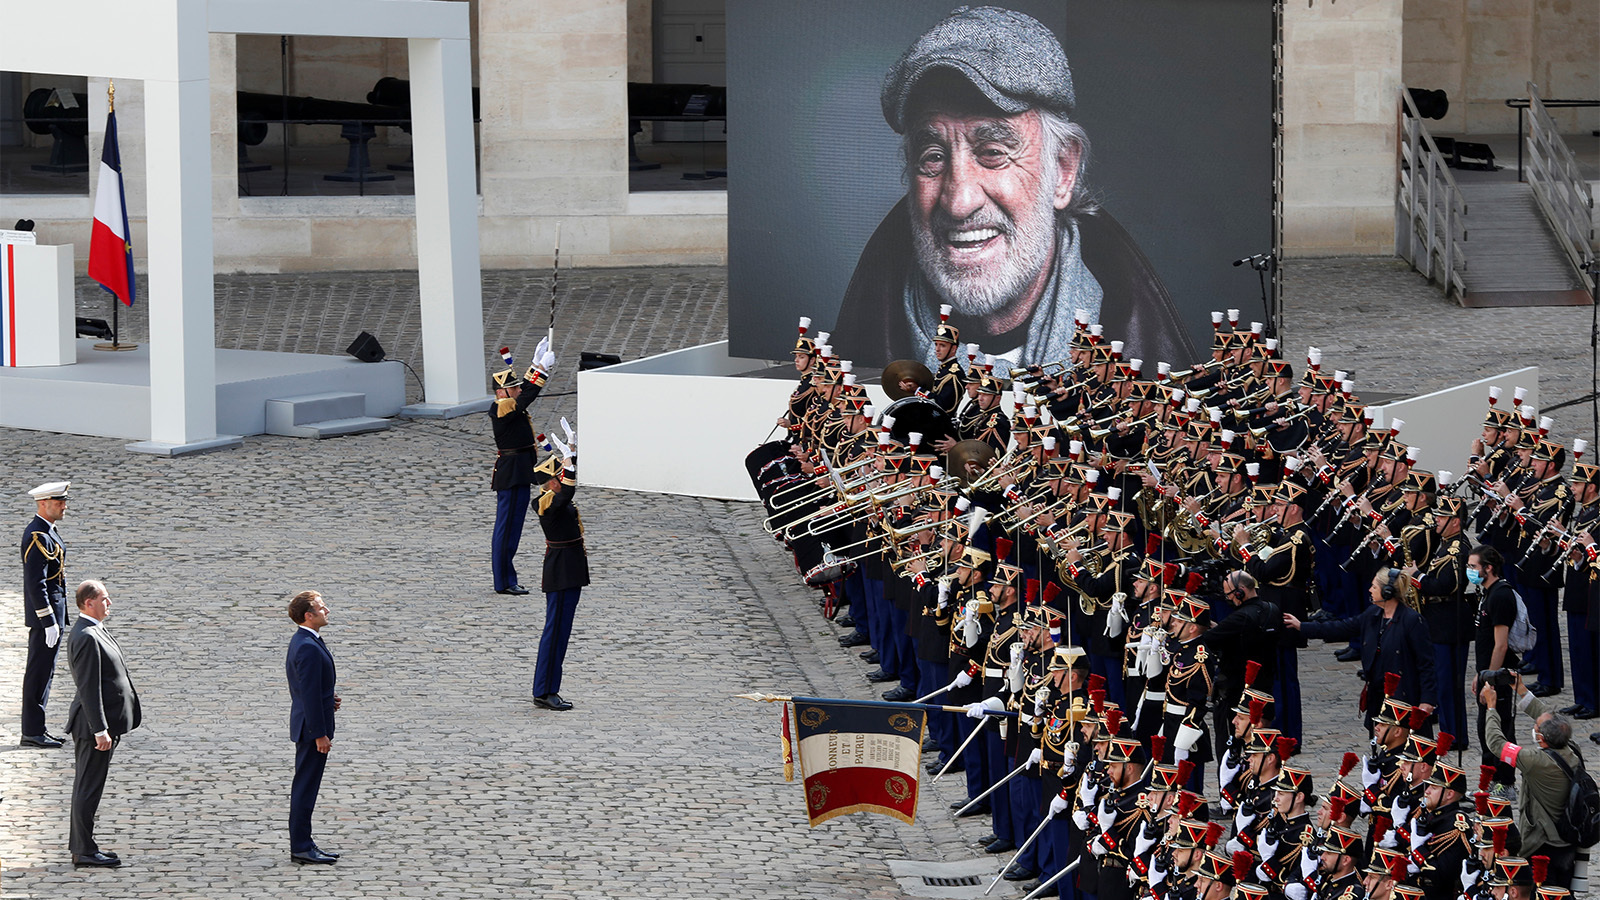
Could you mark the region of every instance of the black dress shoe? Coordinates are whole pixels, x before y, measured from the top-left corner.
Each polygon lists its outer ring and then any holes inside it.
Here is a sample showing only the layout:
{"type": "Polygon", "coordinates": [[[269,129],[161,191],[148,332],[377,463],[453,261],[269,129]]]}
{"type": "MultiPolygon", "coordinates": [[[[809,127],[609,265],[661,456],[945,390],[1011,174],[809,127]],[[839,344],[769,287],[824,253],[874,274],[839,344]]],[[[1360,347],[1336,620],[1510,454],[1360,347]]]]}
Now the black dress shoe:
{"type": "Polygon", "coordinates": [[[23,735],[20,740],[20,746],[29,746],[46,749],[55,749],[63,746],[63,741],[46,733],[39,735],[23,735]]]}
{"type": "Polygon", "coordinates": [[[1553,686],[1547,685],[1542,682],[1536,682],[1532,685],[1530,685],[1528,689],[1534,696],[1542,698],[1554,695],[1560,692],[1559,688],[1553,686]]]}
{"type": "Polygon", "coordinates": [[[1580,720],[1591,720],[1600,717],[1600,711],[1586,707],[1581,707],[1571,714],[1572,718],[1580,720]]]}
{"type": "Polygon", "coordinates": [[[291,857],[296,863],[307,864],[333,864],[337,858],[314,848],[312,850],[302,853],[291,853],[291,857]]]}
{"type": "Polygon", "coordinates": [[[838,639],[840,646],[846,648],[860,646],[869,643],[867,636],[857,631],[842,636],[838,639]]]}
{"type": "Polygon", "coordinates": [[[997,836],[992,832],[978,839],[977,843],[985,846],[998,840],[997,836]]]}
{"type": "Polygon", "coordinates": [[[520,596],[530,594],[529,590],[519,585],[514,585],[507,588],[497,590],[496,593],[504,595],[511,595],[520,596]]]}
{"type": "Polygon", "coordinates": [[[937,741],[930,733],[922,743],[922,748],[923,752],[936,752],[940,749],[937,741]]]}
{"type": "Polygon", "coordinates": [[[556,711],[565,711],[573,709],[573,704],[560,697],[559,694],[551,694],[543,696],[536,696],[532,699],[537,706],[556,711]]]}
{"type": "Polygon", "coordinates": [[[1590,740],[1600,746],[1600,731],[1590,733],[1590,740]]]}
{"type": "Polygon", "coordinates": [[[1518,672],[1524,676],[1528,676],[1538,674],[1538,667],[1531,661],[1526,661],[1519,667],[1518,672]]]}
{"type": "Polygon", "coordinates": [[[1559,714],[1571,716],[1581,709],[1582,709],[1581,705],[1575,703],[1558,709],[1559,714]]]}
{"type": "Polygon", "coordinates": [[[870,682],[879,683],[898,680],[898,675],[888,674],[880,668],[867,673],[866,677],[870,682]]]}
{"type": "Polygon", "coordinates": [[[911,700],[915,698],[915,693],[906,687],[901,685],[883,693],[882,696],[885,701],[900,702],[911,700]]]}
{"type": "Polygon", "coordinates": [[[856,623],[853,617],[849,615],[838,616],[834,621],[840,626],[853,629],[856,623]]]}
{"type": "Polygon", "coordinates": [[[336,859],[340,858],[341,854],[338,852],[328,851],[318,847],[316,850],[326,856],[336,859]]]}
{"type": "Polygon", "coordinates": [[[1028,881],[1038,878],[1038,872],[1034,870],[1021,867],[1020,865],[1014,864],[1006,869],[1003,873],[1003,878],[1008,881],[1028,881]]]}
{"type": "Polygon", "coordinates": [[[998,838],[988,844],[984,848],[986,853],[995,854],[1010,852],[1016,850],[1016,845],[1010,839],[998,838]]]}
{"type": "Polygon", "coordinates": [[[96,851],[95,853],[87,855],[74,855],[73,860],[74,865],[80,867],[104,867],[108,868],[121,866],[122,861],[115,856],[96,851]]]}
{"type": "Polygon", "coordinates": [[[870,664],[879,664],[881,659],[879,652],[873,648],[858,654],[859,658],[870,664]]]}
{"type": "Polygon", "coordinates": [[[1361,657],[1360,651],[1354,648],[1347,647],[1339,651],[1334,654],[1336,660],[1343,662],[1358,661],[1361,657]]]}
{"type": "MultiPolygon", "coordinates": [[[[971,806],[964,811],[957,811],[957,817],[963,818],[991,814],[991,807],[989,802],[986,798],[985,800],[971,806]]],[[[952,809],[961,810],[962,806],[966,806],[968,801],[961,801],[953,805],[952,809]]]]}

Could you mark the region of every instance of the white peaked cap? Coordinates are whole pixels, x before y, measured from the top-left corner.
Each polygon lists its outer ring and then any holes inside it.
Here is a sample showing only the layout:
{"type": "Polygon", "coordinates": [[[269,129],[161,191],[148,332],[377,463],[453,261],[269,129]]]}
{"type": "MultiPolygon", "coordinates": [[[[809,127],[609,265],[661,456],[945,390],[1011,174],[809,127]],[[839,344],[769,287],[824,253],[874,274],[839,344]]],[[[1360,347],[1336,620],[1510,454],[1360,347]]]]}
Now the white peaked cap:
{"type": "Polygon", "coordinates": [[[60,499],[68,497],[71,481],[56,481],[42,484],[28,491],[29,496],[36,501],[51,499],[60,499]]]}

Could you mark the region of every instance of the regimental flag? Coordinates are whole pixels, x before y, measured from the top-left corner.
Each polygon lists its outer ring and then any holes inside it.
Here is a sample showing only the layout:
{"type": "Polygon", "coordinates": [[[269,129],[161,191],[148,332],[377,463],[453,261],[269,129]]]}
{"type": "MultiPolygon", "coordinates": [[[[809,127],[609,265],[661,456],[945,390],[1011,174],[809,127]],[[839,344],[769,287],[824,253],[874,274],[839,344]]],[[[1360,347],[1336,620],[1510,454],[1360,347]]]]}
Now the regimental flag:
{"type": "Polygon", "coordinates": [[[793,781],[795,757],[790,722],[790,714],[788,702],[782,705],[782,728],[781,733],[785,783],[793,781]]]}
{"type": "Polygon", "coordinates": [[[927,712],[901,704],[794,697],[799,756],[810,823],[812,828],[837,816],[859,811],[883,814],[909,824],[914,823],[917,805],[921,750],[927,712]]]}
{"type": "Polygon", "coordinates": [[[87,274],[129,307],[135,300],[135,284],[131,238],[120,161],[120,154],[115,115],[113,110],[108,115],[102,158],[96,186],[95,211],[87,274]]]}

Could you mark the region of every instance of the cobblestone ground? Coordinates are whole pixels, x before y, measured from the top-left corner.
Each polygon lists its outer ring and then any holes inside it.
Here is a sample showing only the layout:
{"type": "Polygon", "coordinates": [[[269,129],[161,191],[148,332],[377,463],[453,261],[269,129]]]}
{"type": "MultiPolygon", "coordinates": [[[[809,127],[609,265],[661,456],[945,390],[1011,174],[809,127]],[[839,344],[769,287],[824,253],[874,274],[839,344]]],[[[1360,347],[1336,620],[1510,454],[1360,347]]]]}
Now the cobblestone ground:
{"type": "MultiPolygon", "coordinates": [[[[98,833],[130,862],[120,871],[73,870],[65,846],[72,770],[70,752],[13,749],[25,637],[15,580],[0,580],[1,897],[436,897],[900,897],[886,859],[970,860],[988,823],[949,817],[959,778],[926,787],[916,826],[856,815],[807,830],[798,786],[781,782],[775,709],[730,698],[745,691],[873,697],[860,660],[842,649],[750,505],[594,490],[580,492],[597,582],[584,593],[562,693],[579,706],[566,715],[537,710],[528,698],[543,605],[496,596],[488,587],[487,533],[492,522],[487,421],[477,416],[445,422],[398,422],[389,432],[320,442],[257,436],[235,451],[172,460],[125,453],[119,441],[0,430],[0,471],[18,531],[29,514],[22,489],[49,478],[72,477],[76,497],[62,530],[69,544],[69,577],[106,579],[116,602],[112,620],[144,702],[146,722],[117,749],[98,833]],[[338,663],[344,707],[316,822],[319,842],[346,855],[335,867],[299,869],[287,860],[285,826],[291,760],[282,659],[291,628],[282,611],[288,594],[309,586],[325,591],[335,611],[326,635],[338,663]]],[[[1374,391],[1436,377],[1440,385],[1537,357],[1547,369],[1546,404],[1583,392],[1588,310],[1463,311],[1435,297],[1406,268],[1383,261],[1298,262],[1289,272],[1288,344],[1317,343],[1374,391]]],[[[376,333],[394,358],[419,359],[414,273],[219,277],[218,345],[335,354],[362,328],[376,333]]],[[[722,337],[727,279],[721,268],[563,272],[560,328],[564,358],[583,348],[634,357],[722,337]]],[[[1355,671],[1317,647],[1302,662],[1309,760],[1324,781],[1355,732],[1355,671]]],[[[486,351],[508,342],[525,358],[548,323],[548,272],[485,274],[486,351]]],[[[569,364],[534,410],[542,420],[576,413],[569,364]]],[[[49,721],[60,730],[73,692],[63,655],[49,721]]],[[[104,293],[80,285],[80,312],[104,314],[104,293]]],[[[124,336],[144,340],[143,307],[124,318],[124,336]]],[[[534,530],[522,558],[532,581],[539,543],[534,530]]]]}

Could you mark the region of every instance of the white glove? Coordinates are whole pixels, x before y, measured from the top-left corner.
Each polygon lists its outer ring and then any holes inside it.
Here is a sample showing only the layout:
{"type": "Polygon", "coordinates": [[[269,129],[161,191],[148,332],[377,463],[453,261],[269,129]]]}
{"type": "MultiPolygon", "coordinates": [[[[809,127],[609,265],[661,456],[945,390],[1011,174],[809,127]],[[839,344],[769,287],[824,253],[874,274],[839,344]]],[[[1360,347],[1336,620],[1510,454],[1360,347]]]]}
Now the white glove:
{"type": "Polygon", "coordinates": [[[1462,861],[1459,878],[1462,888],[1462,892],[1465,893],[1476,884],[1480,877],[1481,871],[1478,867],[1472,865],[1472,860],[1470,857],[1462,861]]]}
{"type": "Polygon", "coordinates": [[[1085,809],[1080,808],[1072,813],[1072,821],[1075,827],[1081,832],[1086,831],[1090,825],[1088,813],[1085,809]]]}
{"type": "Polygon", "coordinates": [[[944,610],[948,605],[950,589],[950,582],[946,579],[941,579],[938,583],[938,610],[944,610]]]}
{"type": "Polygon", "coordinates": [[[1397,846],[1396,831],[1391,828],[1379,842],[1378,846],[1387,849],[1393,849],[1397,846]]]}
{"type": "Polygon", "coordinates": [[[1257,818],[1257,814],[1247,814],[1244,807],[1240,807],[1235,816],[1235,833],[1241,833],[1247,830],[1257,818]]]}
{"type": "Polygon", "coordinates": [[[969,648],[975,647],[981,635],[981,625],[973,611],[973,607],[969,604],[968,609],[969,614],[964,619],[962,623],[962,635],[964,645],[969,648]]]}
{"type": "Polygon", "coordinates": [[[548,374],[552,370],[557,359],[550,345],[550,339],[548,335],[538,343],[533,356],[533,364],[548,374]]]}
{"type": "Polygon", "coordinates": [[[1098,836],[1090,843],[1089,848],[1092,854],[1097,858],[1103,857],[1109,852],[1101,836],[1098,836]]]}
{"type": "Polygon", "coordinates": [[[1397,798],[1391,805],[1391,817],[1396,827],[1405,827],[1409,820],[1411,813],[1409,808],[1397,798]]]}
{"type": "Polygon", "coordinates": [[[1363,765],[1361,771],[1361,781],[1364,788],[1371,788],[1381,780],[1381,772],[1375,760],[1369,757],[1363,761],[1363,765]]]}
{"type": "Polygon", "coordinates": [[[60,636],[60,627],[53,623],[46,627],[44,637],[47,647],[53,648],[57,646],[60,636]]]}
{"type": "Polygon", "coordinates": [[[954,681],[957,688],[963,688],[973,683],[974,677],[965,669],[959,672],[954,681]]]}
{"type": "Polygon", "coordinates": [[[1046,695],[1043,689],[1037,691],[1035,696],[1034,711],[1034,716],[1043,716],[1046,705],[1046,695]]]}
{"type": "Polygon", "coordinates": [[[1427,841],[1429,836],[1421,831],[1420,827],[1411,833],[1409,842],[1411,851],[1416,851],[1421,845],[1427,841]]]}
{"type": "Polygon", "coordinates": [[[1154,678],[1161,674],[1164,668],[1161,660],[1162,642],[1159,637],[1152,637],[1151,646],[1146,656],[1143,673],[1146,678],[1154,678]]]}
{"type": "Polygon", "coordinates": [[[1070,801],[1063,797],[1058,793],[1052,800],[1049,807],[1049,818],[1053,818],[1070,807],[1070,801]]]}
{"type": "Polygon", "coordinates": [[[979,702],[968,704],[966,708],[966,715],[971,718],[981,720],[984,716],[986,710],[997,712],[1004,709],[1004,701],[997,697],[989,697],[979,702]]]}
{"type": "Polygon", "coordinates": [[[1319,859],[1311,854],[1309,846],[1302,846],[1301,853],[1300,869],[1302,878],[1310,878],[1316,873],[1319,859]]]}
{"type": "Polygon", "coordinates": [[[1242,767],[1242,761],[1237,764],[1230,766],[1228,760],[1230,754],[1224,753],[1223,758],[1219,761],[1218,774],[1218,789],[1224,788],[1233,783],[1242,767]]]}
{"type": "Polygon", "coordinates": [[[1026,764],[1028,768],[1032,768],[1040,764],[1042,760],[1042,749],[1038,748],[1034,748],[1031,752],[1029,756],[1026,764]]]}
{"type": "Polygon", "coordinates": [[[1280,841],[1270,838],[1270,829],[1263,829],[1261,834],[1258,837],[1258,848],[1263,859],[1268,859],[1276,856],[1280,841]]]}
{"type": "Polygon", "coordinates": [[[1107,621],[1105,635],[1114,638],[1121,635],[1127,620],[1124,604],[1127,594],[1119,591],[1112,595],[1110,608],[1107,614],[1107,621]]]}
{"type": "Polygon", "coordinates": [[[1269,885],[1274,881],[1266,870],[1264,864],[1257,866],[1255,873],[1257,878],[1261,884],[1269,885]]]}
{"type": "Polygon", "coordinates": [[[569,445],[553,434],[548,434],[547,439],[556,449],[561,455],[564,461],[573,459],[573,452],[569,445]]]}
{"type": "Polygon", "coordinates": [[[1098,785],[1091,780],[1087,774],[1080,782],[1080,786],[1079,797],[1082,804],[1087,807],[1095,804],[1100,789],[1098,785]]]}
{"type": "Polygon", "coordinates": [[[1230,856],[1234,854],[1248,849],[1236,838],[1230,838],[1225,846],[1230,856]]]}
{"type": "MultiPolygon", "coordinates": [[[[1147,820],[1137,836],[1135,843],[1135,856],[1144,857],[1151,848],[1157,843],[1159,836],[1151,826],[1151,822],[1147,820]]],[[[1134,868],[1130,866],[1129,871],[1134,872],[1134,868]]]]}
{"type": "Polygon", "coordinates": [[[1303,882],[1294,882],[1285,886],[1284,891],[1285,895],[1291,900],[1309,900],[1309,891],[1303,882]]]}
{"type": "Polygon", "coordinates": [[[1161,855],[1153,858],[1150,865],[1148,882],[1152,891],[1165,881],[1168,874],[1166,867],[1161,860],[1161,855]]]}

